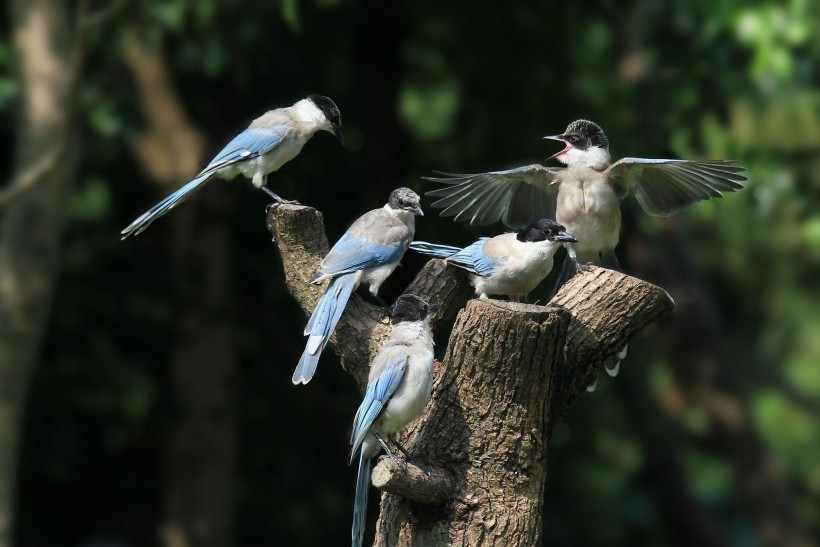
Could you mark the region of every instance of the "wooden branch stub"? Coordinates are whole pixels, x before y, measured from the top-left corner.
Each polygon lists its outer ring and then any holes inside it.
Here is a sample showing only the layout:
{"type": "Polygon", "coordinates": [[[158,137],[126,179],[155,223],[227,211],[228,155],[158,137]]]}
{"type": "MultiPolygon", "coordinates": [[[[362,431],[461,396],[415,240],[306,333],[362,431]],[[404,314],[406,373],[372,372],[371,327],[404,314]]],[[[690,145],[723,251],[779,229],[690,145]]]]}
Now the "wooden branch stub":
{"type": "Polygon", "coordinates": [[[566,365],[559,370],[554,379],[552,389],[555,393],[553,411],[556,422],[593,380],[604,362],[618,354],[636,333],[674,308],[674,302],[665,290],[652,284],[616,271],[596,266],[585,266],[562,287],[548,304],[564,308],[572,314],[572,320],[568,330],[565,348],[566,365]]]}
{"type": "Polygon", "coordinates": [[[417,502],[427,504],[439,504],[447,502],[455,495],[455,479],[449,471],[442,467],[426,464],[420,466],[411,461],[407,461],[407,470],[402,469],[391,457],[382,457],[373,470],[371,480],[374,487],[382,491],[392,493],[417,502]]]}
{"type": "MultiPolygon", "coordinates": [[[[323,218],[320,212],[310,207],[298,205],[282,204],[269,209],[266,220],[266,226],[273,236],[279,249],[288,289],[307,316],[311,314],[329,281],[316,285],[310,284],[309,280],[330,248],[323,224],[323,218]]],[[[383,309],[354,293],[350,300],[330,342],[340,356],[342,367],[356,379],[362,391],[366,385],[369,364],[390,334],[390,326],[382,319],[383,309]]],[[[446,268],[442,260],[431,260],[421,270],[405,291],[414,293],[439,307],[431,316],[431,327],[435,330],[438,325],[450,318],[462,307],[471,293],[471,288],[465,276],[453,268],[446,268]]]]}

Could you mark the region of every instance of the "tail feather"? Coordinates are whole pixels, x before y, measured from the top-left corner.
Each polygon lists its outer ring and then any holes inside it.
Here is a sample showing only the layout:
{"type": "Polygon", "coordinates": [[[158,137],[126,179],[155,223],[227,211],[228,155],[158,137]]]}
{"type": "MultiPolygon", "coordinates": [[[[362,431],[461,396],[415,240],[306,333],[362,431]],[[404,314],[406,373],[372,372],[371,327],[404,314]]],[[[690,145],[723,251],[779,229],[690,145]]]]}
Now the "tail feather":
{"type": "Polygon", "coordinates": [[[551,298],[555,296],[559,290],[568,280],[574,276],[576,272],[575,261],[573,260],[568,255],[564,257],[562,268],[557,279],[551,295],[551,298]]]}
{"type": "Polygon", "coordinates": [[[292,378],[294,384],[307,383],[311,380],[315,373],[321,353],[329,341],[352,293],[356,287],[356,274],[347,274],[335,278],[328,286],[313,312],[305,330],[305,335],[309,336],[306,347],[294,372],[292,378]]]}
{"type": "Polygon", "coordinates": [[[602,251],[600,254],[601,261],[601,265],[606,268],[618,271],[623,271],[619,262],[613,250],[606,251],[602,251]]]}
{"type": "Polygon", "coordinates": [[[445,259],[453,255],[462,250],[461,248],[452,246],[430,243],[422,241],[417,241],[410,244],[409,249],[422,254],[438,258],[445,259]]]}
{"type": "Polygon", "coordinates": [[[365,457],[363,450],[360,454],[356,487],[352,529],[352,547],[361,547],[363,542],[364,533],[366,525],[366,514],[372,462],[372,458],[365,457]]]}
{"type": "Polygon", "coordinates": [[[207,181],[213,174],[213,172],[199,176],[192,180],[179,189],[172,193],[135,220],[127,227],[121,231],[123,240],[132,235],[138,235],[144,231],[153,221],[165,215],[178,204],[188,198],[191,193],[207,181]]]}

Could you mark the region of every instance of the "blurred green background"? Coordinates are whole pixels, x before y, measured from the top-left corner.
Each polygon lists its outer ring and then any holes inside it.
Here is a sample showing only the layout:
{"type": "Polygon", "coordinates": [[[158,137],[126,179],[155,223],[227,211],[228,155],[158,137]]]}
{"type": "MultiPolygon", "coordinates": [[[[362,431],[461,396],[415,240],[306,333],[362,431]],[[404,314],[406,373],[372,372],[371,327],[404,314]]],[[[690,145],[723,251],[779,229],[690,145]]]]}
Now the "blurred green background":
{"type": "MultiPolygon", "coordinates": [[[[665,287],[678,304],[672,315],[638,335],[616,380],[601,378],[596,391],[578,401],[552,438],[544,524],[544,545],[810,545],[820,537],[820,336],[820,4],[806,0],[755,2],[736,0],[475,3],[461,0],[448,2],[147,0],[125,3],[85,33],[86,60],[76,91],[76,172],[62,206],[68,222],[53,234],[60,247],[47,320],[28,389],[16,477],[15,546],[338,545],[348,542],[356,470],[345,465],[350,423],[358,402],[357,390],[329,350],[309,387],[292,387],[289,378],[302,350],[305,318],[286,292],[280,261],[264,224],[267,198],[243,180],[216,182],[137,238],[119,242],[119,230],[194,173],[228,140],[262,112],[319,92],[335,99],[342,113],[346,147],[320,133],[269,182],[277,193],[321,209],[332,242],[359,213],[384,203],[390,190],[402,184],[422,192],[435,187],[419,179],[435,170],[471,172],[508,167],[548,157],[559,149],[540,139],[580,117],[596,120],[609,135],[613,157],[739,158],[750,168],[747,190],[695,206],[670,219],[650,218],[628,198],[619,254],[626,271],[665,287]],[[206,519],[198,539],[180,540],[195,519],[206,519]]],[[[15,18],[4,8],[0,44],[0,157],[10,179],[21,95],[13,40],[15,18]]],[[[460,244],[503,230],[501,226],[474,228],[437,218],[425,198],[426,216],[418,222],[418,238],[460,244]]],[[[422,263],[410,255],[383,292],[390,299],[422,263]]]]}

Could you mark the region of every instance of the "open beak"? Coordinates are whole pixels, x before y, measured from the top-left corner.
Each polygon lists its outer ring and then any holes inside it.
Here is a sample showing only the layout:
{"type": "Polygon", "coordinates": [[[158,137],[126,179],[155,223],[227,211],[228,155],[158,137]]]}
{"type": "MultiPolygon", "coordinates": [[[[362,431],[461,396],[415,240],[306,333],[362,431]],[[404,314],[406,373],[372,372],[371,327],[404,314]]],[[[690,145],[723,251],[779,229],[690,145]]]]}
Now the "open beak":
{"type": "Polygon", "coordinates": [[[564,149],[549,157],[546,161],[552,160],[565,153],[569,151],[573,147],[564,139],[565,135],[561,133],[560,135],[548,136],[542,137],[545,139],[554,140],[562,142],[566,145],[564,149]]]}
{"type": "Polygon", "coordinates": [[[551,238],[552,241],[561,242],[577,242],[576,238],[570,234],[564,231],[563,231],[551,238]]]}
{"type": "Polygon", "coordinates": [[[334,125],[332,129],[333,129],[333,134],[341,144],[343,147],[344,145],[344,136],[343,134],[341,125],[334,125]]]}

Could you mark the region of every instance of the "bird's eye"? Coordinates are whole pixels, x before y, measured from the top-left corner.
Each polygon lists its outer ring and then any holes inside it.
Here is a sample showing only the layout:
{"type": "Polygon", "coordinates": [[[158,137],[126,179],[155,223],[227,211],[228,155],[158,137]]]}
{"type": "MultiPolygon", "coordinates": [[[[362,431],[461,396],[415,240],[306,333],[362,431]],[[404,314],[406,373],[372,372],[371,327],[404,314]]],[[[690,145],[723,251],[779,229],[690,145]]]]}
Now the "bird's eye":
{"type": "Polygon", "coordinates": [[[567,140],[572,144],[576,144],[578,141],[579,140],[577,136],[574,135],[570,135],[567,140]]]}

